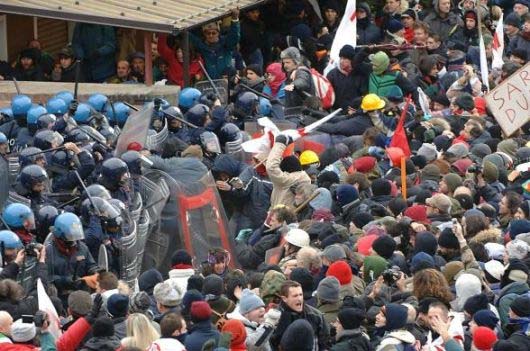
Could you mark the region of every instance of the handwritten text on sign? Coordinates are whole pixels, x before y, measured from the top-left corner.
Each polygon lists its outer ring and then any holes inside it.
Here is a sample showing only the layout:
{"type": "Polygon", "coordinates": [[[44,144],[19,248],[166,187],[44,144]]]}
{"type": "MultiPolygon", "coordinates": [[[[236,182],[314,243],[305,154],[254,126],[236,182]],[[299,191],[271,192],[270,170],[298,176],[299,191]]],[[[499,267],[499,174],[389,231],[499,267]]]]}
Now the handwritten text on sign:
{"type": "Polygon", "coordinates": [[[490,110],[505,134],[509,136],[530,120],[530,62],[513,74],[494,89],[485,97],[490,110]]]}

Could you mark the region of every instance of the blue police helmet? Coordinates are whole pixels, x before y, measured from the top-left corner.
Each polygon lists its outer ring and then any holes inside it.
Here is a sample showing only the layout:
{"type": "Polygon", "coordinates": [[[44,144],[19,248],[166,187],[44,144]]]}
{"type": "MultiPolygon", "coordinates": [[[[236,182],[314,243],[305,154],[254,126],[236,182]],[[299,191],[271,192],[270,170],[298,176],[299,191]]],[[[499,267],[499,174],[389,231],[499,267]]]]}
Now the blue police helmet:
{"type": "Polygon", "coordinates": [[[98,93],[91,95],[88,99],[87,103],[98,112],[105,112],[105,107],[108,101],[108,99],[105,95],[98,93]]]}
{"type": "Polygon", "coordinates": [[[39,117],[42,115],[47,113],[47,111],[45,107],[38,105],[33,105],[28,111],[26,115],[27,124],[30,125],[36,125],[39,117]]]}
{"type": "Polygon", "coordinates": [[[80,103],[78,106],[74,115],[74,120],[79,123],[88,123],[90,119],[91,113],[91,106],[88,104],[84,103],[80,103]]]}
{"type": "Polygon", "coordinates": [[[121,126],[123,126],[125,123],[130,114],[131,109],[125,104],[121,102],[117,102],[113,104],[113,106],[108,108],[107,111],[107,115],[109,120],[112,121],[121,126]]]}
{"type": "Polygon", "coordinates": [[[34,215],[31,209],[26,205],[19,203],[12,203],[5,208],[2,217],[4,221],[10,228],[15,229],[24,228],[26,221],[29,221],[29,226],[32,230],[35,224],[34,215]]]}
{"type": "Polygon", "coordinates": [[[17,95],[12,99],[11,104],[11,108],[14,116],[21,116],[25,115],[32,106],[32,103],[30,98],[26,95],[17,95]]]}
{"type": "Polygon", "coordinates": [[[58,98],[64,101],[67,106],[71,103],[74,98],[73,94],[69,91],[61,91],[55,95],[55,98],[58,98]]]}
{"type": "Polygon", "coordinates": [[[14,117],[12,109],[9,107],[4,108],[0,109],[0,114],[5,115],[3,116],[7,116],[11,118],[13,118],[14,117]]]}
{"type": "Polygon", "coordinates": [[[196,88],[188,87],[189,88],[185,88],[180,92],[179,97],[179,107],[186,109],[190,108],[198,102],[201,96],[201,92],[197,89],[196,88]]]}
{"type": "Polygon", "coordinates": [[[62,99],[57,97],[53,97],[48,100],[46,106],[47,111],[50,113],[58,115],[62,115],[66,113],[68,109],[68,105],[66,104],[65,100],[62,99]]]}
{"type": "Polygon", "coordinates": [[[5,134],[1,132],[0,133],[0,144],[7,143],[8,141],[8,140],[5,134]]]}
{"type": "Polygon", "coordinates": [[[21,249],[23,248],[23,244],[18,236],[13,232],[9,230],[1,230],[0,233],[0,242],[2,245],[4,249],[21,249]]]}
{"type": "Polygon", "coordinates": [[[64,241],[70,241],[70,242],[84,239],[84,234],[82,224],[78,216],[72,213],[67,212],[59,215],[55,219],[52,233],[54,237],[60,239],[64,241]]]}

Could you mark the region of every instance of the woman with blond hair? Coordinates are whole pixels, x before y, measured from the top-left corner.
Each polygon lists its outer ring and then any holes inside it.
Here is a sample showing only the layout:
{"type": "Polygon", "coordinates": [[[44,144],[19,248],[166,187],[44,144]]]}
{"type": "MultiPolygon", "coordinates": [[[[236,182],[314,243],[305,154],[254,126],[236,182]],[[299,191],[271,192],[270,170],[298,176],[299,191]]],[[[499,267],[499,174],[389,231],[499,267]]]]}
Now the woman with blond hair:
{"type": "Polygon", "coordinates": [[[152,342],[160,338],[160,335],[151,323],[151,321],[143,314],[138,313],[134,313],[129,315],[127,319],[126,326],[127,337],[123,339],[121,343],[123,347],[136,347],[142,350],[146,350],[150,346],[152,342]]]}

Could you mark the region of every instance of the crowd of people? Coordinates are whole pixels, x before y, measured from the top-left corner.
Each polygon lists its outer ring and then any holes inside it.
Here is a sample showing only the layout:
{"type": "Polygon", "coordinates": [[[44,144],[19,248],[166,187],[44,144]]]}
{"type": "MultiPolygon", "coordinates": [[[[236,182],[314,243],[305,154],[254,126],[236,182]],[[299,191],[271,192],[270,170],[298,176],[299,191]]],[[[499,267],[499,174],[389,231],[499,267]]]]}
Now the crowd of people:
{"type": "MultiPolygon", "coordinates": [[[[400,351],[530,351],[530,124],[507,136],[485,102],[485,94],[517,71],[530,59],[530,4],[525,0],[506,1],[440,0],[432,3],[389,0],[384,4],[358,2],[355,14],[357,46],[344,45],[334,66],[329,54],[346,6],[346,1],[272,1],[242,12],[233,9],[224,21],[208,23],[191,35],[191,81],[203,81],[202,63],[215,86],[202,91],[188,86],[180,91],[176,107],[161,98],[148,103],[142,113],[153,110],[144,138],[128,140],[132,107],[94,92],[86,101],[77,101],[71,92],[60,92],[40,105],[21,93],[0,111],[0,205],[2,209],[0,239],[0,351],[89,351],[313,350],[400,351]],[[228,223],[213,205],[216,224],[228,229],[222,248],[212,244],[203,257],[183,248],[195,247],[179,231],[193,222],[176,214],[174,197],[154,211],[153,188],[146,189],[145,177],[152,170],[164,171],[193,194],[204,175],[213,177],[228,223]],[[502,18],[505,36],[501,67],[493,64],[493,50],[500,46],[494,32],[502,18]],[[132,242],[143,243],[133,255],[144,259],[136,269],[126,248],[132,242]],[[151,217],[147,241],[134,230],[151,217]],[[157,241],[170,216],[169,244],[157,241]],[[157,257],[152,245],[167,249],[166,257],[157,257]],[[42,303],[44,290],[55,308],[42,303]],[[481,62],[481,40],[485,48],[486,62],[481,62]],[[341,108],[332,119],[325,116],[341,108]]],[[[6,79],[92,82],[141,83],[145,73],[145,56],[135,51],[132,33],[92,24],[76,24],[72,43],[53,58],[32,40],[14,65],[2,64],[0,75],[6,79]]],[[[158,34],[153,55],[156,81],[183,86],[183,54],[180,36],[158,34]]],[[[190,230],[194,242],[213,240],[211,233],[190,230]]],[[[212,206],[208,201],[194,196],[195,206],[212,206]]]]}

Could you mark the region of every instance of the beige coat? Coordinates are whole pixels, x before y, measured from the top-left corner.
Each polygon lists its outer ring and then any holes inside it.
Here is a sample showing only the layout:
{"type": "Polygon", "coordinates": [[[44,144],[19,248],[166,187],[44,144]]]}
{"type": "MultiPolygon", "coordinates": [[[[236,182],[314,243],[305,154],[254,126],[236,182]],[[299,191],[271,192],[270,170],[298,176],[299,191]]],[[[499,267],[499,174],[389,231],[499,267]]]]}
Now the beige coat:
{"type": "Polygon", "coordinates": [[[275,143],[271,150],[266,162],[266,167],[267,173],[273,185],[273,188],[271,196],[271,209],[280,204],[293,207],[294,203],[294,195],[289,189],[294,185],[305,183],[310,184],[311,180],[305,171],[300,171],[291,173],[283,172],[280,168],[283,153],[286,147],[283,143],[275,143]]]}

